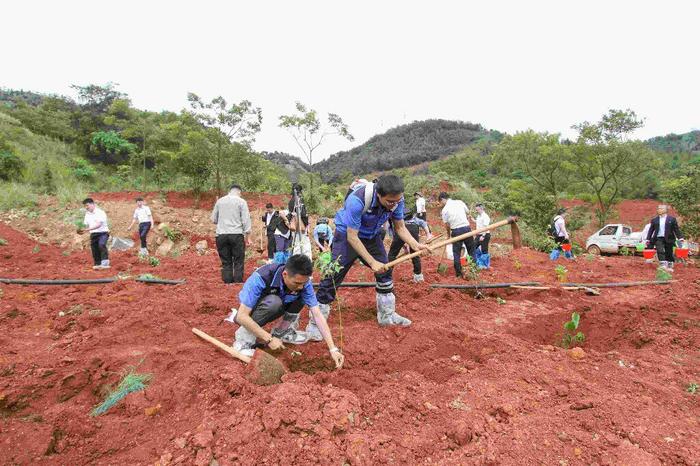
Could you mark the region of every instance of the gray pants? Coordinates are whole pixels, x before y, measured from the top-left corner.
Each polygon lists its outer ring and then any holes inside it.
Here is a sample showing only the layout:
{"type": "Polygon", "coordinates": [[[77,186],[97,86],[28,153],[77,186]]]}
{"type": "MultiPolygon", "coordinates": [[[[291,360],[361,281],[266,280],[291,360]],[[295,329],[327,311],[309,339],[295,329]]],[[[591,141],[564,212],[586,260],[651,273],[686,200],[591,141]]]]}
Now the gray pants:
{"type": "MultiPolygon", "coordinates": [[[[299,314],[304,305],[302,298],[285,305],[279,296],[270,294],[261,298],[255,306],[251,313],[251,318],[261,327],[283,316],[284,320],[279,327],[283,329],[288,327],[298,319],[299,314]]],[[[255,335],[241,325],[235,334],[235,340],[253,345],[256,341],[255,335]]]]}

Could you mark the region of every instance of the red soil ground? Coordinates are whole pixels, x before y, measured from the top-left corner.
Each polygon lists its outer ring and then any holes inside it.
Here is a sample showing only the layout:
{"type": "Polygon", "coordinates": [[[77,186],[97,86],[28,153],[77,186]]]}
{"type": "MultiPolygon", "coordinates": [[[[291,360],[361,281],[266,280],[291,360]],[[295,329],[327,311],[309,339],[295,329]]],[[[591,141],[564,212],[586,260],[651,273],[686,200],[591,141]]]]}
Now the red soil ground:
{"type": "MultiPolygon", "coordinates": [[[[414,320],[408,329],[386,329],[376,326],[373,290],[341,289],[342,310],[334,309],[329,322],[339,343],[341,314],[345,368],[334,372],[323,344],[315,343],[287,349],[280,356],[292,370],[280,385],[260,387],[245,380],[245,366],[200,340],[190,332],[195,326],[228,343],[236,329],[223,321],[241,286],[221,284],[216,254],[200,256],[189,252],[177,258],[164,258],[157,269],[139,262],[133,253],[113,253],[113,270],[92,272],[88,251],[65,256],[53,245],[37,245],[27,237],[0,223],[0,236],[9,242],[0,248],[0,277],[63,278],[107,277],[120,272],[157,274],[165,278],[187,278],[187,284],[176,286],[145,285],[129,280],[103,285],[57,287],[0,285],[0,464],[215,464],[348,464],[698,464],[700,444],[700,395],[685,391],[690,382],[700,383],[700,269],[691,264],[678,266],[671,286],[606,289],[597,297],[574,291],[494,290],[481,300],[468,293],[412,284],[410,264],[402,264],[395,272],[398,311],[414,320]],[[119,380],[126,367],[140,364],[138,370],[154,377],[146,391],[133,393],[101,417],[90,417],[89,412],[119,380]],[[574,310],[580,313],[585,355],[581,360],[559,346],[563,324],[574,310]]],[[[655,271],[638,257],[605,257],[557,262],[568,267],[568,280],[588,282],[653,279],[655,271]]],[[[483,281],[537,281],[554,285],[557,279],[547,255],[523,249],[492,260],[493,269],[481,273],[483,281]]],[[[423,260],[426,283],[459,281],[436,274],[438,256],[423,260]]],[[[356,265],[348,281],[369,281],[370,271],[356,265]]],[[[257,257],[247,261],[247,274],[254,269],[257,257]]]]}

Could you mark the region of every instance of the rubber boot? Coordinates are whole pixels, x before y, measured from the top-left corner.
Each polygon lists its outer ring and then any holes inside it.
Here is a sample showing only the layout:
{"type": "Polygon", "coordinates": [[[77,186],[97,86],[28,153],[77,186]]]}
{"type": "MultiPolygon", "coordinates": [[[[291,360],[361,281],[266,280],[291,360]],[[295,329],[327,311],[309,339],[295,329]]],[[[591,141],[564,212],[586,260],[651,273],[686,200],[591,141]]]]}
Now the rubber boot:
{"type": "MultiPolygon", "coordinates": [[[[323,337],[316,323],[311,311],[309,311],[309,322],[306,329],[306,335],[309,341],[323,341],[323,337]]],[[[326,320],[328,319],[331,311],[330,304],[319,304],[320,309],[321,313],[326,320]]]]}
{"type": "Polygon", "coordinates": [[[422,273],[420,274],[414,274],[413,277],[413,282],[416,283],[424,282],[424,277],[422,273]]]}
{"type": "Polygon", "coordinates": [[[235,350],[246,356],[251,357],[254,355],[254,346],[257,339],[255,335],[243,326],[240,326],[238,330],[235,332],[233,344],[232,345],[235,350]]]}
{"type": "Polygon", "coordinates": [[[377,309],[377,321],[380,326],[391,326],[395,325],[402,326],[410,326],[412,321],[398,314],[395,310],[395,297],[394,293],[376,293],[377,309]]]}

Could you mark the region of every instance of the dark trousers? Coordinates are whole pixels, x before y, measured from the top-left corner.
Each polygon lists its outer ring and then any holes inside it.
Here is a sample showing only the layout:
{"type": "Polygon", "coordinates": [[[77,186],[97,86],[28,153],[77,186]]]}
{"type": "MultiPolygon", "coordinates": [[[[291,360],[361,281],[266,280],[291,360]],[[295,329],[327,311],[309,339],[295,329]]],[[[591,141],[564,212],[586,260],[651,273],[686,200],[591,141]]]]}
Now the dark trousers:
{"type": "Polygon", "coordinates": [[[488,254],[488,249],[490,241],[490,237],[491,237],[490,233],[485,233],[487,234],[483,235],[483,239],[481,239],[481,234],[478,238],[477,242],[476,247],[481,247],[481,250],[482,254],[488,254]]]}
{"type": "MultiPolygon", "coordinates": [[[[562,236],[556,236],[555,235],[554,240],[557,244],[558,245],[564,244],[568,244],[571,242],[566,237],[562,236]]],[[[559,249],[561,249],[560,246],[559,249]]]]}
{"type": "Polygon", "coordinates": [[[243,273],[245,254],[245,243],[243,234],[221,234],[216,236],[216,246],[222,265],[221,272],[223,283],[243,283],[243,273]]]}
{"type": "Polygon", "coordinates": [[[654,244],[657,251],[657,256],[659,261],[675,262],[673,249],[674,247],[674,242],[670,242],[661,237],[657,237],[654,244]]]}
{"type": "Polygon", "coordinates": [[[286,313],[297,314],[303,309],[304,303],[302,299],[298,299],[288,304],[284,304],[279,296],[271,294],[261,298],[251,312],[251,317],[258,325],[263,326],[277,319],[286,313]]]}
{"type": "MultiPolygon", "coordinates": [[[[391,244],[388,256],[389,262],[395,260],[405,243],[402,239],[395,235],[391,244]]],[[[405,226],[413,238],[417,241],[419,240],[419,233],[420,227],[415,224],[406,224],[405,226]]],[[[420,257],[412,257],[413,273],[416,275],[421,274],[421,262],[420,257]]]]}
{"type": "Polygon", "coordinates": [[[109,236],[109,232],[103,232],[99,233],[91,233],[90,238],[91,249],[94,265],[101,265],[102,260],[108,260],[108,254],[107,243],[109,236]]]}
{"type": "Polygon", "coordinates": [[[273,259],[274,255],[276,251],[276,242],[274,234],[272,232],[268,232],[267,235],[267,247],[268,259],[273,259]]]}
{"type": "MultiPolygon", "coordinates": [[[[359,257],[357,253],[349,244],[346,233],[336,231],[334,235],[331,250],[333,262],[339,258],[339,262],[342,267],[338,273],[331,277],[326,278],[321,281],[317,293],[317,298],[320,303],[325,304],[329,304],[335,300],[336,291],[334,287],[340,284],[354,263],[359,257]]],[[[379,234],[373,238],[367,239],[359,238],[362,243],[373,258],[383,263],[388,263],[387,254],[380,235],[379,234]]],[[[390,270],[379,274],[375,274],[377,293],[387,294],[393,292],[392,272],[390,270]]]]}
{"type": "MultiPolygon", "coordinates": [[[[475,243],[473,237],[470,237],[452,244],[453,252],[453,262],[456,276],[461,277],[462,275],[462,269],[460,260],[461,258],[461,253],[463,245],[466,246],[468,255],[474,259],[475,249],[475,243]]],[[[451,231],[451,237],[455,237],[470,232],[471,228],[468,225],[451,231]]]]}
{"type": "Polygon", "coordinates": [[[285,252],[288,248],[291,240],[282,236],[278,235],[274,235],[275,243],[275,252],[285,252]]]}
{"type": "Polygon", "coordinates": [[[139,223],[139,235],[141,248],[146,248],[147,246],[147,236],[150,230],[152,225],[151,222],[143,222],[139,223]]]}
{"type": "MultiPolygon", "coordinates": [[[[318,238],[318,243],[320,243],[323,248],[329,244],[330,240],[324,235],[319,235],[318,238]]],[[[320,250],[321,251],[323,251],[322,247],[320,250]]]]}

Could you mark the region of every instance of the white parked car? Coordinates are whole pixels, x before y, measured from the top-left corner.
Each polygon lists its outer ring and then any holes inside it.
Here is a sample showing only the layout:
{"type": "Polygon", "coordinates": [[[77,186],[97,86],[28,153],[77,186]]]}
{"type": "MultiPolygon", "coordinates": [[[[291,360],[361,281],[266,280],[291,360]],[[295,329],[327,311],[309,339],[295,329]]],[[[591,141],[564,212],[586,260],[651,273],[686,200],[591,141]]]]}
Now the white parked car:
{"type": "Polygon", "coordinates": [[[642,243],[642,232],[633,232],[629,225],[619,224],[608,224],[588,238],[586,242],[586,251],[592,254],[599,254],[603,253],[618,254],[623,248],[633,252],[638,244],[642,243]]]}

